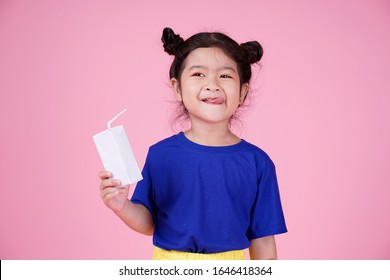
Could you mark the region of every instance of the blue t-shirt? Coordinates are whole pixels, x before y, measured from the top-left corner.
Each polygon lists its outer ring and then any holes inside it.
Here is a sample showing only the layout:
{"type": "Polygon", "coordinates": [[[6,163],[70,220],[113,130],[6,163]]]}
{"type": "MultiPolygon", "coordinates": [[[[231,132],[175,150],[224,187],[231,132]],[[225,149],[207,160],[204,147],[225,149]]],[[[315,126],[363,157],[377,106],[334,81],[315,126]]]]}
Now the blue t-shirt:
{"type": "Polygon", "coordinates": [[[259,148],[243,140],[236,144],[229,146],[214,147],[201,145],[191,142],[182,132],[161,141],[150,147],[142,173],[143,179],[137,185],[133,195],[131,201],[145,206],[150,210],[155,222],[153,241],[154,245],[163,249],[199,253],[212,253],[244,249],[250,247],[250,240],[270,235],[283,233],[287,231],[281,204],[274,164],[265,152],[259,148]]]}

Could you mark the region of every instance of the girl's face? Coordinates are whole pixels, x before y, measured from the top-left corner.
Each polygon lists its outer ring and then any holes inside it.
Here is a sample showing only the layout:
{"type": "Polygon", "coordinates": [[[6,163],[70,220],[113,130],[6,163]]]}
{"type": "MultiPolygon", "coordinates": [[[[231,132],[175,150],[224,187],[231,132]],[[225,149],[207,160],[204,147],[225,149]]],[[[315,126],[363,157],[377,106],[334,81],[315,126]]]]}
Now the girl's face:
{"type": "Polygon", "coordinates": [[[236,62],[230,58],[219,48],[212,47],[210,48],[200,48],[196,49],[189,54],[184,63],[184,68],[179,81],[174,78],[171,81],[175,94],[176,99],[183,103],[189,114],[190,119],[192,123],[195,121],[208,124],[225,123],[228,125],[230,118],[235,112],[240,104],[243,102],[248,90],[248,84],[244,84],[240,87],[240,80],[236,62]]]}

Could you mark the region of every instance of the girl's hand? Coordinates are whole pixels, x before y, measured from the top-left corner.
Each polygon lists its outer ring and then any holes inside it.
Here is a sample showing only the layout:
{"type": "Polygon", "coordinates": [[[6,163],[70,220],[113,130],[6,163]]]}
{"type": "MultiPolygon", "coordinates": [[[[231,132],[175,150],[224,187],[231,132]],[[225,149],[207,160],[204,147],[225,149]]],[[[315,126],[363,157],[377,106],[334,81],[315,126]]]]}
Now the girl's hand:
{"type": "Polygon", "coordinates": [[[100,195],[103,201],[106,205],[108,207],[115,212],[119,212],[124,208],[125,204],[128,200],[129,189],[130,185],[122,186],[120,181],[116,179],[111,179],[112,173],[108,171],[99,171],[99,177],[102,181],[99,188],[100,190],[100,195]]]}

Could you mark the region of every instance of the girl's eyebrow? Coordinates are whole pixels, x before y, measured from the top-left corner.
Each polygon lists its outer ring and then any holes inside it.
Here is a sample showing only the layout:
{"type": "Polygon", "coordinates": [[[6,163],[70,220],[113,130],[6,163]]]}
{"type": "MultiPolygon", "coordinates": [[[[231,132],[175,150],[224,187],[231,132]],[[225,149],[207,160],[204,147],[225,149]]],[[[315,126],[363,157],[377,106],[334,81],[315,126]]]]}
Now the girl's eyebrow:
{"type": "Polygon", "coordinates": [[[225,66],[220,69],[222,70],[229,70],[234,72],[237,73],[237,70],[233,67],[229,66],[225,66]]]}
{"type": "Polygon", "coordinates": [[[190,67],[189,70],[190,71],[194,70],[195,69],[207,69],[207,67],[200,65],[194,65],[190,67]]]}
{"type": "MultiPolygon", "coordinates": [[[[203,69],[207,70],[208,68],[206,66],[200,65],[194,65],[189,68],[189,71],[191,71],[195,69],[203,69]]],[[[223,66],[217,69],[218,70],[229,70],[234,72],[237,73],[237,71],[234,67],[228,66],[223,66]]]]}

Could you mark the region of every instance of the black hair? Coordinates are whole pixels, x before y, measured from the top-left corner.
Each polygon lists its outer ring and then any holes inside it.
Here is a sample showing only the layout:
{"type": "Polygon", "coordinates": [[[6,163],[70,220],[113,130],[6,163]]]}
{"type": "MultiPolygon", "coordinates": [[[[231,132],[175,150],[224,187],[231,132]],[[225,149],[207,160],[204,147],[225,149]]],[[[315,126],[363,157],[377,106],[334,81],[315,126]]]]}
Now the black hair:
{"type": "Polygon", "coordinates": [[[238,43],[225,34],[217,32],[204,32],[198,33],[185,40],[179,35],[174,33],[174,31],[168,27],[163,30],[162,38],[161,38],[165,52],[175,57],[171,65],[169,73],[170,79],[175,78],[179,81],[184,67],[184,62],[188,55],[194,50],[198,48],[216,47],[220,49],[228,56],[237,63],[240,80],[240,84],[249,83],[252,73],[251,68],[251,64],[259,62],[263,54],[263,47],[256,41],[251,41],[239,45],[238,43]]]}

